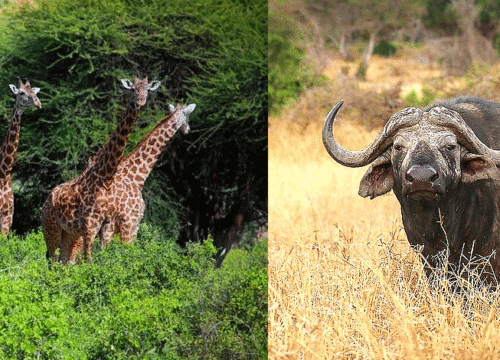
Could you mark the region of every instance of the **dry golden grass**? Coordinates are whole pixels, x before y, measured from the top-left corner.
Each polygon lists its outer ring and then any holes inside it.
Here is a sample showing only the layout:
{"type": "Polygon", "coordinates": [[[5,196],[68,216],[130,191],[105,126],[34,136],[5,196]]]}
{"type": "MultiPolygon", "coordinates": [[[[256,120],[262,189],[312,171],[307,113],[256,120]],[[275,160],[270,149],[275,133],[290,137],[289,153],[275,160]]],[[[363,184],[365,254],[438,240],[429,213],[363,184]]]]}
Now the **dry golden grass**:
{"type": "MultiPolygon", "coordinates": [[[[279,119],[270,119],[269,132],[269,359],[500,359],[500,307],[496,294],[472,290],[464,297],[450,295],[443,287],[432,288],[426,280],[419,258],[408,245],[400,218],[399,205],[392,193],[371,201],[357,196],[359,181],[366,169],[348,169],[337,164],[326,154],[321,141],[321,123],[311,123],[306,129],[279,119]]],[[[362,148],[374,138],[377,132],[368,133],[360,127],[350,124],[341,111],[335,133],[341,143],[348,148],[362,148]]]]}

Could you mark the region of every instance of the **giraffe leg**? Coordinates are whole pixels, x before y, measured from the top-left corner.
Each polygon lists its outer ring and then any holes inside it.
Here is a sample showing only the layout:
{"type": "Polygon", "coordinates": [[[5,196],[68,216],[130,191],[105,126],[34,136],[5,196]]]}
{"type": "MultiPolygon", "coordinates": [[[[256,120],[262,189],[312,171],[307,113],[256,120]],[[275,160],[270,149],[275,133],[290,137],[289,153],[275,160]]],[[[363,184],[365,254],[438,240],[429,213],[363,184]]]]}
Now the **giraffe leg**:
{"type": "Polygon", "coordinates": [[[12,213],[5,216],[4,216],[2,224],[2,232],[6,237],[9,233],[12,225],[13,219],[13,215],[12,213]]]}
{"type": "Polygon", "coordinates": [[[6,236],[8,235],[12,225],[13,219],[14,208],[13,203],[13,196],[10,202],[8,203],[10,203],[7,209],[6,210],[2,215],[1,232],[6,236]]]}
{"type": "Polygon", "coordinates": [[[115,232],[115,228],[116,228],[114,220],[110,220],[108,221],[107,221],[103,224],[99,233],[99,237],[101,242],[101,246],[103,247],[107,247],[111,241],[113,236],[115,232]]]}
{"type": "Polygon", "coordinates": [[[91,256],[94,240],[98,235],[100,229],[102,225],[103,220],[99,214],[95,214],[94,216],[88,216],[85,224],[82,241],[83,241],[82,247],[83,251],[83,256],[85,260],[91,261],[91,256]]]}
{"type": "Polygon", "coordinates": [[[51,193],[45,203],[42,209],[42,229],[47,250],[46,252],[46,256],[49,261],[51,259],[55,262],[59,260],[59,256],[56,256],[56,250],[61,246],[61,240],[62,230],[57,221],[56,216],[56,212],[54,208],[54,203],[53,194],[51,193]]]}
{"type": "Polygon", "coordinates": [[[83,236],[79,233],[70,233],[63,231],[61,235],[61,247],[59,261],[66,265],[69,261],[70,264],[75,264],[77,260],[78,255],[81,251],[83,246],[83,236]]]}
{"type": "Polygon", "coordinates": [[[7,215],[4,211],[0,216],[1,216],[0,225],[1,233],[7,237],[9,233],[10,226],[9,224],[8,213],[7,215]]]}
{"type": "Polygon", "coordinates": [[[46,255],[47,259],[51,259],[54,261],[58,261],[58,256],[56,256],[56,250],[60,247],[62,230],[53,217],[50,212],[45,211],[46,207],[44,205],[44,211],[42,219],[42,230],[43,232],[47,250],[46,255]]]}
{"type": "Polygon", "coordinates": [[[134,210],[129,213],[125,218],[120,218],[118,229],[121,235],[121,243],[130,243],[135,241],[137,235],[139,224],[142,219],[144,215],[145,205],[141,198],[134,210]]]}
{"type": "Polygon", "coordinates": [[[121,223],[118,228],[120,230],[118,230],[121,236],[120,241],[124,244],[130,243],[135,241],[133,240],[135,240],[138,228],[137,224],[132,224],[130,222],[126,223],[121,223]]]}
{"type": "Polygon", "coordinates": [[[47,250],[46,255],[47,259],[51,259],[55,262],[59,260],[59,258],[56,254],[56,250],[60,247],[62,230],[60,227],[54,224],[56,226],[44,226],[43,231],[47,250]]]}

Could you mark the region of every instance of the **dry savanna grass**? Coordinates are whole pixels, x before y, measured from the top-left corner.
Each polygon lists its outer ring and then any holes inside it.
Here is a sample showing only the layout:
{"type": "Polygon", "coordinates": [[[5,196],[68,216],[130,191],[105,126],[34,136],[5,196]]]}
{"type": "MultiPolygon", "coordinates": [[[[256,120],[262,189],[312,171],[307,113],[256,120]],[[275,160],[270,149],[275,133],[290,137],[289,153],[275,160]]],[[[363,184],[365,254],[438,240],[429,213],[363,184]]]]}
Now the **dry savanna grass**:
{"type": "MultiPolygon", "coordinates": [[[[445,280],[429,286],[418,255],[408,245],[401,221],[399,204],[392,193],[373,200],[363,199],[357,195],[359,182],[366,168],[358,169],[345,168],[335,163],[327,154],[321,143],[321,122],[312,122],[306,127],[279,119],[270,119],[269,126],[269,359],[500,359],[500,307],[497,293],[470,289],[465,296],[456,296],[448,291],[445,280]]],[[[340,143],[351,149],[362,148],[375,138],[376,132],[369,133],[340,111],[335,133],[340,143]]]]}

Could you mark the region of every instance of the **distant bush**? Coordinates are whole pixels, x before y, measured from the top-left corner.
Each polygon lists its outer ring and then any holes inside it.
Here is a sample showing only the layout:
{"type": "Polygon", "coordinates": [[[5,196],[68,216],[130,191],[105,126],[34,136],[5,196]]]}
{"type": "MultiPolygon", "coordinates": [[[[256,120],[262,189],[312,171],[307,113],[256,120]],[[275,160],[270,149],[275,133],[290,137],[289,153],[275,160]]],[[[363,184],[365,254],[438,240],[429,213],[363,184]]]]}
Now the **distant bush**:
{"type": "Polygon", "coordinates": [[[95,249],[93,262],[67,267],[57,263],[47,267],[43,237],[38,231],[23,237],[13,236],[2,240],[0,247],[0,359],[184,359],[188,358],[211,359],[234,358],[267,359],[267,242],[261,242],[250,250],[234,250],[229,253],[222,268],[215,271],[212,258],[215,250],[210,240],[202,245],[196,244],[183,249],[171,241],[164,241],[158,229],[143,224],[135,244],[123,245],[114,241],[107,249],[95,249]]]}
{"type": "Polygon", "coordinates": [[[278,113],[288,101],[297,97],[306,89],[312,86],[321,79],[319,76],[315,75],[313,69],[303,61],[304,55],[304,50],[294,45],[291,39],[278,32],[271,32],[269,35],[269,82],[268,86],[269,96],[269,111],[272,113],[278,113]]]}
{"type": "Polygon", "coordinates": [[[432,90],[426,89],[424,88],[422,91],[422,95],[420,98],[414,89],[405,97],[405,101],[408,105],[418,107],[425,107],[433,103],[436,98],[436,94],[431,91],[432,90]]]}
{"type": "Polygon", "coordinates": [[[381,40],[375,47],[373,51],[373,55],[374,54],[382,56],[387,57],[391,56],[395,54],[397,49],[393,44],[385,40],[381,40]]]}

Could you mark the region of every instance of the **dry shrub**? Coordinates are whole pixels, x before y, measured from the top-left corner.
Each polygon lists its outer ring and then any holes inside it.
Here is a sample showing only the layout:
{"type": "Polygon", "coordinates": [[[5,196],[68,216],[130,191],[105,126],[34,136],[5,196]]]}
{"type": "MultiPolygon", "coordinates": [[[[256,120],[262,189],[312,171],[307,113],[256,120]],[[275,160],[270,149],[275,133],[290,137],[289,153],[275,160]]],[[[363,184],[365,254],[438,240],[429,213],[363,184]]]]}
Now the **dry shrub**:
{"type": "Polygon", "coordinates": [[[356,79],[347,75],[339,74],[335,80],[307,90],[293,103],[283,112],[281,119],[294,122],[304,128],[313,123],[322,122],[329,111],[338,101],[344,100],[345,104],[338,118],[348,116],[356,123],[362,124],[370,130],[381,127],[389,118],[393,113],[399,110],[403,107],[403,103],[399,97],[400,87],[400,83],[387,90],[381,90],[377,91],[373,89],[360,90],[356,79]]]}
{"type": "Polygon", "coordinates": [[[482,66],[492,66],[498,59],[498,55],[492,45],[490,40],[486,39],[476,31],[470,36],[473,36],[473,41],[466,36],[461,36],[441,38],[427,41],[427,50],[429,55],[433,60],[441,63],[448,72],[449,75],[462,75],[474,64],[482,66]]]}
{"type": "MultiPolygon", "coordinates": [[[[326,153],[321,142],[321,121],[308,122],[298,116],[296,124],[271,118],[269,131],[269,359],[472,359],[497,358],[500,350],[496,335],[500,328],[500,309],[497,292],[490,293],[484,288],[462,283],[462,292],[453,292],[446,276],[436,276],[431,283],[427,280],[418,254],[409,247],[402,227],[399,205],[393,195],[382,196],[372,201],[357,196],[358,183],[365,169],[349,169],[336,164],[326,153]]],[[[345,121],[334,128],[340,143],[351,149],[363,147],[375,137],[376,131],[369,132],[354,121],[347,112],[341,116],[345,121]]]]}

